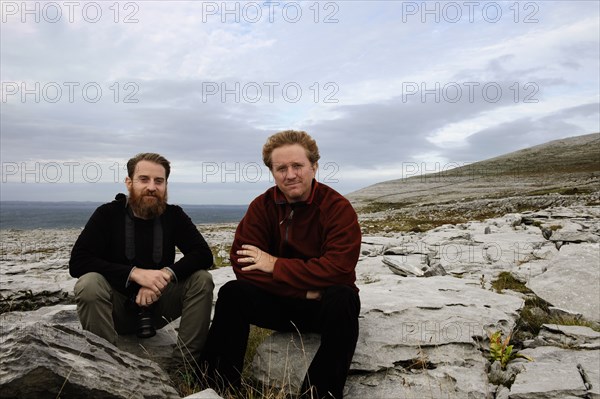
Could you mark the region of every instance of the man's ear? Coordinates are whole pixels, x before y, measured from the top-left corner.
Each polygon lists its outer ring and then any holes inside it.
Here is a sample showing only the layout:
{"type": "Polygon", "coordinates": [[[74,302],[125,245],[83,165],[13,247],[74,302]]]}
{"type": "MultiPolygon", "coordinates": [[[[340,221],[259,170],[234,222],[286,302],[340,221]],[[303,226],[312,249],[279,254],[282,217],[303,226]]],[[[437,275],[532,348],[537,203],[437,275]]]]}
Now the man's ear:
{"type": "Polygon", "coordinates": [[[128,190],[130,190],[132,188],[133,182],[132,180],[128,175],[125,179],[125,184],[128,190]]]}
{"type": "Polygon", "coordinates": [[[312,166],[313,170],[316,172],[318,168],[318,162],[315,162],[312,166]]]}

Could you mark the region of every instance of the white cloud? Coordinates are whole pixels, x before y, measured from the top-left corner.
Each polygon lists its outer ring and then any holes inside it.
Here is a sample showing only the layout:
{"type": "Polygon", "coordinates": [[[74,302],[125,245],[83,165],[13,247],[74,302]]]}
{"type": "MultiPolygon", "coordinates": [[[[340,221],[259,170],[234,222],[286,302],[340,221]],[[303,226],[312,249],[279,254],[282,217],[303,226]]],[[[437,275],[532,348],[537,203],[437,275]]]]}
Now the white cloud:
{"type": "MultiPolygon", "coordinates": [[[[52,199],[73,198],[96,200],[102,185],[75,195],[74,185],[9,185],[4,182],[40,177],[52,180],[52,166],[98,164],[108,179],[115,163],[122,164],[140,150],[162,152],[174,163],[173,183],[186,184],[179,201],[245,203],[271,182],[230,181],[236,173],[208,175],[210,165],[218,165],[222,170],[233,165],[261,165],[260,150],[268,134],[291,127],[308,131],[319,141],[323,163],[339,167],[332,185],[344,193],[380,181],[402,177],[412,166],[472,161],[557,138],[598,131],[599,7],[598,2],[492,2],[479,4],[471,18],[460,2],[427,2],[431,10],[437,7],[438,15],[423,13],[423,2],[354,1],[350,2],[233,2],[103,2],[100,21],[90,24],[78,8],[71,23],[66,17],[67,6],[62,1],[63,20],[34,22],[31,15],[3,15],[0,38],[1,114],[2,200],[52,188],[52,199]],[[498,84],[503,90],[501,98],[493,102],[480,91],[487,84],[498,84]],[[481,12],[485,4],[502,6],[502,17],[496,22],[481,12]],[[462,7],[460,19],[452,23],[454,3],[462,7]],[[225,5],[233,11],[223,16],[214,10],[225,5]],[[192,194],[201,184],[208,184],[201,197],[192,194]],[[462,88],[462,97],[454,102],[452,89],[462,88]],[[536,103],[524,102],[527,94],[540,101],[536,103]],[[301,18],[294,21],[298,5],[302,6],[301,18]],[[537,23],[524,23],[524,18],[537,19],[537,23]],[[53,90],[63,90],[57,101],[53,90]]],[[[48,3],[30,2],[42,8],[48,3]]]]}

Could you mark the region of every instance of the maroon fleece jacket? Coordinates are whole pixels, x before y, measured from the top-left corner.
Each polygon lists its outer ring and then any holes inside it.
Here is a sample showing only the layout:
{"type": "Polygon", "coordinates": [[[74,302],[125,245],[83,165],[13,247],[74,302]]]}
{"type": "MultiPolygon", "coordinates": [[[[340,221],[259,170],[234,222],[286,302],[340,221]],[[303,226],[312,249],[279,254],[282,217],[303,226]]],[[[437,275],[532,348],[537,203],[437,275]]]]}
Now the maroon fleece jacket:
{"type": "Polygon", "coordinates": [[[230,255],[232,265],[237,278],[247,280],[276,295],[305,298],[308,290],[321,290],[333,285],[346,285],[358,290],[355,284],[355,268],[360,253],[361,235],[356,213],[348,200],[331,188],[314,180],[310,197],[306,202],[288,203],[283,194],[276,186],[269,189],[253,201],[237,228],[230,255]],[[272,274],[258,270],[248,271],[240,270],[247,265],[236,262],[239,257],[236,253],[245,244],[253,245],[278,258],[272,274]]]}

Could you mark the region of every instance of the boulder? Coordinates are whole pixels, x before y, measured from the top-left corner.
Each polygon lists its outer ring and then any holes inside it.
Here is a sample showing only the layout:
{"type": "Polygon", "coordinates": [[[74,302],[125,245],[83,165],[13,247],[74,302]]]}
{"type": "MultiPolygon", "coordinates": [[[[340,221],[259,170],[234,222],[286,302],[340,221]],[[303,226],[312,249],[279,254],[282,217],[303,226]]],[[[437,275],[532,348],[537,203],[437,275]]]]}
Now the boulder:
{"type": "Polygon", "coordinates": [[[91,398],[179,398],[177,391],[171,387],[168,375],[156,363],[121,350],[95,335],[79,328],[74,328],[71,321],[73,309],[56,308],[44,308],[36,312],[10,312],[0,316],[1,325],[0,338],[2,349],[0,356],[0,394],[2,398],[46,397],[91,398]]]}
{"type": "Polygon", "coordinates": [[[387,255],[383,256],[383,263],[389,266],[390,270],[396,274],[403,276],[414,276],[418,277],[423,276],[425,271],[428,267],[426,261],[426,259],[423,255],[415,254],[409,255],[387,255]]]}

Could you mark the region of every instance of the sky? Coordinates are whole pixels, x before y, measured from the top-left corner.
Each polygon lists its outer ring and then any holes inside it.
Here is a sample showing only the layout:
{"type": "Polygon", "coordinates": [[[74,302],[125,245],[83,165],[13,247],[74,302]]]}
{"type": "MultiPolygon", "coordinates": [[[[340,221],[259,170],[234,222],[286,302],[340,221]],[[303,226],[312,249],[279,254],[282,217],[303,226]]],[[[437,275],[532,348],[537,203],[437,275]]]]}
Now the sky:
{"type": "Polygon", "coordinates": [[[181,204],[246,204],[275,183],[262,162],[261,149],[268,136],[284,129],[304,130],[318,142],[320,153],[318,180],[345,194],[378,182],[445,170],[557,139],[600,132],[600,2],[594,1],[52,1],[1,1],[0,37],[0,151],[2,170],[0,200],[86,201],[107,202],[124,189],[126,161],[139,152],[159,152],[172,162],[168,201],[181,204]]]}

